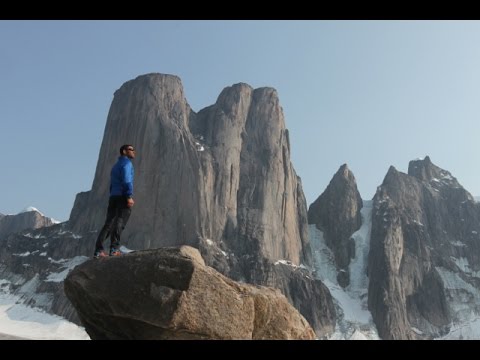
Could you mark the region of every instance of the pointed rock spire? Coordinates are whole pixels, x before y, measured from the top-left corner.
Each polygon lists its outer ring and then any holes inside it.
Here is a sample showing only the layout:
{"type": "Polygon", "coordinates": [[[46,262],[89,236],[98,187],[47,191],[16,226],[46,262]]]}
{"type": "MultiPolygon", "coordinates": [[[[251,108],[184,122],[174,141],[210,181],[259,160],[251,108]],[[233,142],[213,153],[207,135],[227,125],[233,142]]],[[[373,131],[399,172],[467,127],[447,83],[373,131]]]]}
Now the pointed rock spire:
{"type": "Polygon", "coordinates": [[[338,280],[340,285],[346,287],[349,283],[349,276],[348,267],[351,259],[354,255],[355,246],[350,236],[361,227],[361,216],[360,211],[363,206],[363,202],[357,188],[355,177],[346,164],[343,164],[333,177],[325,191],[310,206],[308,212],[308,220],[309,224],[315,224],[317,228],[323,231],[328,246],[333,250],[338,271],[338,280]]]}

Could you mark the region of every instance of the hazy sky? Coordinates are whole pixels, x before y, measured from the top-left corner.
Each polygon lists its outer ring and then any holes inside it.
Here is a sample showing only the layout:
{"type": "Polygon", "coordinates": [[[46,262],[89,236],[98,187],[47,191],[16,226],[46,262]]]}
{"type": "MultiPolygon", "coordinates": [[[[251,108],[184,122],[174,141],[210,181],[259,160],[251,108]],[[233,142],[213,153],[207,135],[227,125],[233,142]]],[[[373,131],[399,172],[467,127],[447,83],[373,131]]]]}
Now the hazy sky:
{"type": "Polygon", "coordinates": [[[346,162],[356,178],[362,198],[371,199],[391,165],[406,173],[409,160],[429,155],[435,164],[450,171],[469,192],[480,196],[479,136],[480,125],[480,22],[474,21],[0,21],[0,136],[3,156],[0,174],[0,214],[16,213],[30,205],[59,220],[67,220],[76,194],[91,188],[107,116],[114,92],[125,82],[143,74],[155,72],[179,75],[182,80],[188,102],[195,112],[214,103],[223,88],[243,81],[254,87],[270,86],[277,89],[290,133],[293,166],[302,180],[308,206],[323,192],[334,174],[346,162]]]}

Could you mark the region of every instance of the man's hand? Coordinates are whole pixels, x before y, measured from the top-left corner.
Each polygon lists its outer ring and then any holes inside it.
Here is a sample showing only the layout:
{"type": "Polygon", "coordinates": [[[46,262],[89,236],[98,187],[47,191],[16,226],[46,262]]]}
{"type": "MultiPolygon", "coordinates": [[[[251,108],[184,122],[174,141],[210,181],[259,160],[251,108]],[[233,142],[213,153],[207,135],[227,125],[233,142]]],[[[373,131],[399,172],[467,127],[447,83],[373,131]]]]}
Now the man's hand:
{"type": "Polygon", "coordinates": [[[128,198],[127,201],[127,207],[129,208],[133,207],[134,203],[134,202],[133,198],[128,198]]]}

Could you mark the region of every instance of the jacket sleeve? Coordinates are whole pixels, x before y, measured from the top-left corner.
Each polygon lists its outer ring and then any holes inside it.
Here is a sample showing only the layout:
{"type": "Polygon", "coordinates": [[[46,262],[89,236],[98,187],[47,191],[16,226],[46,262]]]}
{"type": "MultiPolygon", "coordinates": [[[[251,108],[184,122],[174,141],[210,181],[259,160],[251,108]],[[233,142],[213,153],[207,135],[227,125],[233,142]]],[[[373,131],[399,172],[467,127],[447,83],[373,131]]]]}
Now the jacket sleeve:
{"type": "Polygon", "coordinates": [[[133,195],[133,174],[134,170],[132,165],[133,164],[129,163],[122,167],[123,193],[123,195],[129,197],[133,195]]]}

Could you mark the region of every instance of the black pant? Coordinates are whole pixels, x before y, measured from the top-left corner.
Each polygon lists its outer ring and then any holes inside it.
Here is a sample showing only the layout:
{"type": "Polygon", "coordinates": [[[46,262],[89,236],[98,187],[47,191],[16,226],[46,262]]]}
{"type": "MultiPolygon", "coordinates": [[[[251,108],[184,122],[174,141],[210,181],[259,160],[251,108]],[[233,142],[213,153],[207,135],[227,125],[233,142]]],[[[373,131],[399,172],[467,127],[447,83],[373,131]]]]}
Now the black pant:
{"type": "Polygon", "coordinates": [[[131,213],[131,209],[127,205],[127,198],[124,196],[111,196],[109,200],[106,221],[98,236],[95,247],[95,251],[103,250],[103,244],[106,238],[110,235],[111,242],[110,249],[119,249],[120,236],[127,223],[131,213]]]}

